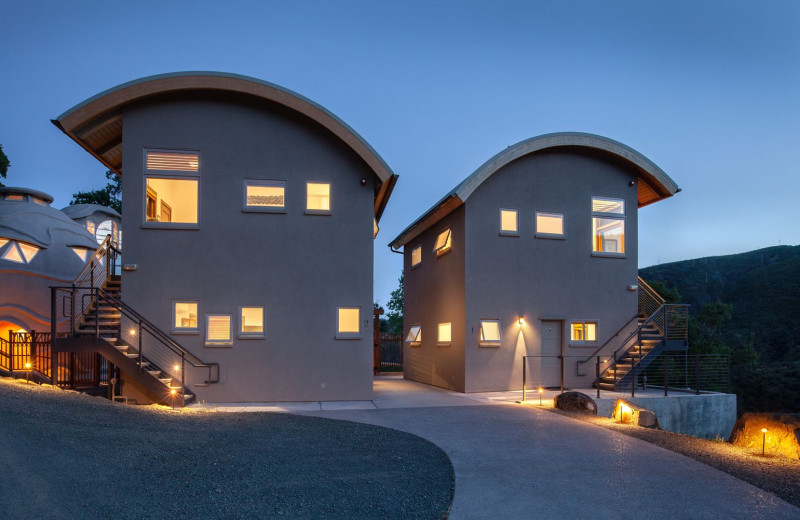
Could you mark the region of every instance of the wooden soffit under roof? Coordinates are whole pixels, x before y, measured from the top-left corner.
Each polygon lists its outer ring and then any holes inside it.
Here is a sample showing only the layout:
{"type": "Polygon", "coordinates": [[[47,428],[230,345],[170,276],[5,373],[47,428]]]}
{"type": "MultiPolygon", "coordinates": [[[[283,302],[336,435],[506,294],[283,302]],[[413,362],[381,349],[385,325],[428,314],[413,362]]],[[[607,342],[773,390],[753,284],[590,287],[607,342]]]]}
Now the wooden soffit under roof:
{"type": "Polygon", "coordinates": [[[487,179],[504,166],[517,159],[539,151],[557,148],[585,149],[608,155],[634,168],[637,172],[637,189],[638,207],[642,207],[667,198],[680,191],[679,187],[663,170],[637,151],[617,141],[593,134],[573,132],[561,132],[534,137],[508,147],[490,159],[463,181],[425,213],[411,224],[390,243],[391,249],[398,249],[404,245],[464,203],[475,190],[487,179]]]}
{"type": "Polygon", "coordinates": [[[53,123],[65,133],[112,171],[122,175],[122,113],[125,106],[156,96],[194,91],[215,91],[222,94],[247,95],[284,106],[308,117],[328,130],[350,147],[370,168],[376,174],[374,212],[376,219],[380,219],[397,178],[385,162],[367,142],[344,122],[323,107],[296,93],[274,84],[245,76],[215,72],[180,72],[147,77],[120,85],[92,97],[61,114],[53,123]]]}

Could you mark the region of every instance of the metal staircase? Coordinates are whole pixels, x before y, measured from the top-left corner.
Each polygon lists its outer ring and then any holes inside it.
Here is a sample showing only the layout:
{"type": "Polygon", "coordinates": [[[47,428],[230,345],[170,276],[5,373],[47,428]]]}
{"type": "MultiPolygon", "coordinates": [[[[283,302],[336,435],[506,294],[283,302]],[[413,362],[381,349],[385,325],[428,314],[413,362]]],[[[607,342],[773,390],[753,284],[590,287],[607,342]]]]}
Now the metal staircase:
{"type": "MultiPolygon", "coordinates": [[[[194,401],[196,397],[191,387],[207,386],[219,382],[219,364],[205,363],[176,342],[168,335],[120,299],[120,277],[114,273],[118,254],[108,238],[100,247],[71,287],[51,287],[52,321],[53,352],[96,352],[108,360],[114,373],[120,373],[126,384],[131,384],[151,401],[176,406],[182,406],[194,401]]],[[[53,354],[53,375],[58,373],[58,356],[53,354]]]]}
{"type": "Polygon", "coordinates": [[[596,351],[587,359],[579,363],[579,366],[597,358],[595,388],[617,391],[624,388],[629,388],[637,383],[638,376],[661,355],[669,351],[685,352],[688,348],[688,304],[667,304],[661,296],[639,277],[638,281],[639,301],[639,313],[635,330],[619,343],[613,352],[607,353],[615,344],[611,343],[616,336],[596,351]]]}

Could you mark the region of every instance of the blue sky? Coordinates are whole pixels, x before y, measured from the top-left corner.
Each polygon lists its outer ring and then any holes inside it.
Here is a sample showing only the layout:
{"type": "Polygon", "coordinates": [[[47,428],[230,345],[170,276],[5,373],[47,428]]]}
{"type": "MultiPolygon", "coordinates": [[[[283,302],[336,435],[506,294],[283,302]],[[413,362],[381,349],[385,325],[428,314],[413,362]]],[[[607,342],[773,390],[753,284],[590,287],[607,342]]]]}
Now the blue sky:
{"type": "Polygon", "coordinates": [[[374,1],[265,2],[141,1],[16,2],[3,6],[0,39],[0,142],[13,163],[6,184],[30,187],[52,193],[57,207],[67,205],[74,191],[99,188],[105,184],[104,168],[48,121],[81,101],[112,86],[147,75],[184,70],[216,70],[253,76],[289,88],[325,106],[359,132],[400,176],[376,242],[375,295],[384,305],[401,271],[401,256],[390,253],[386,244],[408,224],[496,152],[525,138],[556,131],[583,131],[607,136],[637,149],[665,170],[684,190],[676,196],[640,211],[640,266],[800,242],[800,173],[795,155],[800,148],[800,1],[685,1],[446,2],[374,1]]]}

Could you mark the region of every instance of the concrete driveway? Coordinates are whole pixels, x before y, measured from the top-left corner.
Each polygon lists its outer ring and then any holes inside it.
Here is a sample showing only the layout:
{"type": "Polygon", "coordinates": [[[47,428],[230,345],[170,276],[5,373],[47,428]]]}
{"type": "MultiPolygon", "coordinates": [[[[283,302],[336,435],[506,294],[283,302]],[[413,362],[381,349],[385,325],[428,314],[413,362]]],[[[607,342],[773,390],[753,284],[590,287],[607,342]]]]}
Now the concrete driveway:
{"type": "Polygon", "coordinates": [[[456,476],[455,494],[450,519],[627,519],[631,518],[662,519],[800,519],[800,510],[766,492],[710,467],[680,455],[618,433],[531,407],[480,398],[476,400],[433,389],[426,394],[426,386],[398,380],[407,393],[406,406],[400,395],[376,391],[375,406],[346,409],[293,410],[294,413],[347,420],[389,427],[419,435],[441,447],[452,460],[456,476]]]}

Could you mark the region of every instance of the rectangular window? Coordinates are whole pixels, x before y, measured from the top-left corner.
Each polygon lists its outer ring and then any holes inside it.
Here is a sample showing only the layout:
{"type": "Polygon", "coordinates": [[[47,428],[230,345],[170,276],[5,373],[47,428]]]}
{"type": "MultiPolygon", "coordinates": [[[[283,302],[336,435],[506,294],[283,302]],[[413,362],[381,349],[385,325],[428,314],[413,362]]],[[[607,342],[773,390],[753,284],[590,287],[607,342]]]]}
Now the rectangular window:
{"type": "Polygon", "coordinates": [[[87,221],[86,223],[86,227],[88,232],[93,235],[95,234],[95,226],[94,222],[90,221],[87,221]]]}
{"type": "Polygon", "coordinates": [[[360,307],[339,307],[337,310],[337,329],[336,338],[360,338],[360,307]]]}
{"type": "Polygon", "coordinates": [[[592,232],[593,240],[592,253],[615,255],[623,255],[625,251],[625,201],[620,199],[592,197],[592,232]],[[623,215],[618,218],[614,215],[623,215]]]}
{"type": "Polygon", "coordinates": [[[238,336],[241,338],[264,338],[264,307],[260,306],[242,306],[240,309],[240,323],[238,336]]]}
{"type": "Polygon", "coordinates": [[[438,256],[445,253],[451,249],[451,232],[450,228],[448,228],[438,234],[435,245],[434,250],[435,254],[438,256]]]}
{"type": "Polygon", "coordinates": [[[183,224],[198,224],[198,179],[147,177],[146,186],[146,222],[174,223],[183,224]]]}
{"type": "Polygon", "coordinates": [[[199,172],[199,154],[194,152],[160,151],[146,150],[146,169],[149,171],[174,171],[195,172],[199,172]]]}
{"type": "Polygon", "coordinates": [[[331,195],[330,191],[331,187],[330,183],[317,183],[307,182],[307,212],[314,213],[329,214],[331,206],[331,195]]]}
{"type": "Polygon", "coordinates": [[[195,333],[199,332],[198,323],[198,302],[194,301],[173,301],[173,322],[172,333],[183,333],[181,332],[195,333]]]}
{"type": "Polygon", "coordinates": [[[405,341],[415,346],[421,344],[421,325],[414,325],[410,327],[408,336],[405,341]]]}
{"type": "Polygon", "coordinates": [[[451,323],[438,323],[438,344],[443,345],[449,345],[451,342],[451,323]]]}
{"type": "Polygon", "coordinates": [[[422,254],[422,250],[421,246],[418,246],[412,250],[411,255],[411,266],[414,267],[420,264],[422,260],[421,256],[422,254]]]}
{"type": "Polygon", "coordinates": [[[253,212],[283,212],[285,209],[285,201],[286,181],[258,180],[246,179],[244,182],[244,203],[243,210],[253,212]]]}
{"type": "Polygon", "coordinates": [[[518,210],[500,209],[500,235],[519,236],[518,221],[518,210]]]}
{"type": "Polygon", "coordinates": [[[228,314],[208,314],[206,324],[206,345],[232,345],[232,316],[228,314]]]}
{"type": "Polygon", "coordinates": [[[571,322],[571,329],[570,342],[573,344],[593,344],[597,342],[597,322],[571,322]]]}
{"type": "Polygon", "coordinates": [[[536,236],[547,238],[563,237],[564,233],[564,215],[559,213],[536,212],[536,236]]]}
{"type": "Polygon", "coordinates": [[[499,320],[481,320],[480,325],[480,346],[501,346],[501,339],[500,324],[499,320]]]}

